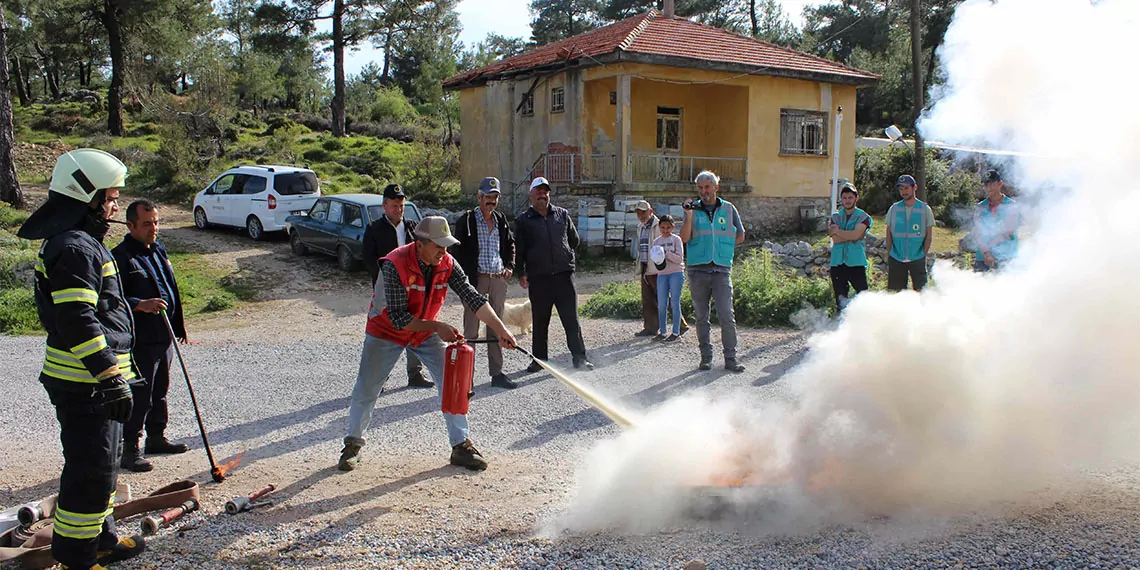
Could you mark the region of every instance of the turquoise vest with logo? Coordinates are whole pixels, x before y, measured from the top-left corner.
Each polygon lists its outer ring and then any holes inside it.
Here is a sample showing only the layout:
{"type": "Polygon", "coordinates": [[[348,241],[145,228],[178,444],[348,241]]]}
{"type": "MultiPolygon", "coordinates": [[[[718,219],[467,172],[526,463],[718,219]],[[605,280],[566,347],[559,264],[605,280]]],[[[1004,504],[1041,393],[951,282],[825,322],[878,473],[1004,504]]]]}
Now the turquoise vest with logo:
{"type": "MultiPolygon", "coordinates": [[[[978,242],[987,243],[1001,233],[1010,222],[1011,217],[1015,218],[1015,229],[1020,220],[1016,219],[1018,215],[1016,211],[1015,202],[1012,198],[1005,196],[995,212],[991,212],[987,198],[977,204],[978,228],[978,242]]],[[[998,261],[1007,261],[1015,258],[1018,250],[1018,240],[1016,230],[1010,238],[998,243],[991,247],[991,253],[998,261]]],[[[975,251],[979,258],[984,255],[980,248],[975,251]]]]}
{"type": "Polygon", "coordinates": [[[703,208],[700,201],[696,202],[697,209],[689,211],[689,215],[693,216],[693,225],[691,237],[686,246],[686,263],[689,267],[711,263],[726,267],[732,267],[736,243],[736,228],[731,220],[730,209],[733,204],[720,198],[720,203],[711,218],[703,208]]]}
{"type": "Polygon", "coordinates": [[[927,204],[917,199],[908,219],[905,203],[901,200],[895,203],[893,219],[886,220],[892,239],[891,257],[899,261],[910,261],[925,260],[924,244],[927,227],[926,220],[927,204]]]}
{"type": "MultiPolygon", "coordinates": [[[[843,242],[834,244],[831,249],[830,266],[846,265],[850,267],[867,266],[867,261],[864,242],[860,240],[855,242],[843,242]]],[[[845,210],[841,210],[831,216],[830,221],[838,226],[840,230],[848,231],[855,230],[859,224],[863,223],[870,229],[872,221],[869,215],[857,207],[852,214],[848,215],[845,210]]]]}

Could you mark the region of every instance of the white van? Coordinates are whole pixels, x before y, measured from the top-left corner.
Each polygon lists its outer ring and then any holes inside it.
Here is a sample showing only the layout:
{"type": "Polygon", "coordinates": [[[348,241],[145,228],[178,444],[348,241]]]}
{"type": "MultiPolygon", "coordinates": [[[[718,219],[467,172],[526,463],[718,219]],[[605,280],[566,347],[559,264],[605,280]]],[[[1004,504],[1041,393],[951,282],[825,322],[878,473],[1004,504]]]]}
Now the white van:
{"type": "Polygon", "coordinates": [[[284,231],[287,227],[285,221],[288,216],[306,213],[321,195],[318,178],[312,170],[292,165],[242,165],[226,171],[203,190],[196,194],[193,203],[195,225],[200,229],[215,225],[245,228],[248,235],[255,240],[262,240],[266,232],[284,231]]]}

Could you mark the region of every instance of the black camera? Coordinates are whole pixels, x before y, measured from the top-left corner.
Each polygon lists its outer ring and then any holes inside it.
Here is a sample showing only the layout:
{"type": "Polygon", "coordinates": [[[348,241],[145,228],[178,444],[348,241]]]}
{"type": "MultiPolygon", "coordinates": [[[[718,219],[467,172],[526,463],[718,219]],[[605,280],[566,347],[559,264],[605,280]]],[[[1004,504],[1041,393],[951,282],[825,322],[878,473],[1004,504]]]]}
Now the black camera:
{"type": "Polygon", "coordinates": [[[698,207],[695,201],[689,200],[682,204],[682,208],[686,210],[694,210],[698,207]]]}

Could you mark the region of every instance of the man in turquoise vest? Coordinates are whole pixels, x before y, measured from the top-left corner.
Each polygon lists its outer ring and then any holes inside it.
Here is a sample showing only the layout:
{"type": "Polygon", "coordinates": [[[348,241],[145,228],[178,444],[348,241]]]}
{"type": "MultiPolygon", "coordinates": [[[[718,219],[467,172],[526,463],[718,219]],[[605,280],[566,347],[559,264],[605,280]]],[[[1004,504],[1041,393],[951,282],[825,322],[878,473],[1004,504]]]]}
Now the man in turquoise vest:
{"type": "Polygon", "coordinates": [[[932,240],[932,233],[935,222],[932,211],[928,205],[916,198],[917,183],[911,175],[903,175],[898,178],[897,185],[901,199],[890,207],[886,216],[887,229],[886,246],[889,251],[887,288],[891,291],[900,291],[906,288],[909,276],[912,288],[920,292],[927,282],[927,272],[926,259],[932,240]]]}
{"type": "Polygon", "coordinates": [[[829,224],[829,233],[833,241],[830,263],[830,275],[838,311],[842,311],[848,302],[848,294],[851,287],[857,294],[868,289],[866,272],[867,260],[863,239],[872,222],[870,216],[864,211],[856,207],[858,192],[853,184],[845,183],[840,192],[840,197],[843,208],[831,216],[829,224]]]}
{"type": "Polygon", "coordinates": [[[719,179],[712,171],[702,171],[695,179],[700,197],[697,201],[688,200],[684,205],[687,212],[680,236],[685,244],[689,286],[697,322],[697,332],[701,355],[699,370],[710,370],[712,363],[712,348],[710,336],[710,298],[715,300],[721,332],[726,371],[743,372],[745,368],[736,361],[737,332],[734,315],[731,271],[736,246],[744,241],[745,233],[738,211],[733,204],[718,197],[719,179]]]}
{"type": "Polygon", "coordinates": [[[1016,257],[1018,249],[1017,231],[1020,223],[1020,216],[1015,201],[1004,193],[1005,184],[998,170],[989,170],[983,177],[983,185],[988,196],[976,205],[973,223],[974,227],[967,239],[975,250],[974,271],[985,272],[998,269],[1016,257]]]}

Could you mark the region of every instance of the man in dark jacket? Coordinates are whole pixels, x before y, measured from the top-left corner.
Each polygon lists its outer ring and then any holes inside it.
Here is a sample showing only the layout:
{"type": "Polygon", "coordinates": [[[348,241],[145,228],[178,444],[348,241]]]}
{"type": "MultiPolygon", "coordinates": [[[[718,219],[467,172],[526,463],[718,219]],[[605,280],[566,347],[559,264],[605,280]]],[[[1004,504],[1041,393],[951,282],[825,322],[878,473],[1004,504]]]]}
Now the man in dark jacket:
{"type": "Polygon", "coordinates": [[[159,222],[157,206],[147,199],[130,203],[126,211],[127,224],[130,232],[112,252],[118,264],[128,304],[133,312],[137,331],[133,354],[144,380],[132,386],[134,405],[130,420],[124,425],[121,467],[136,472],[151,471],[153,467],[140,451],[140,441],[145,424],[146,436],[145,455],[180,454],[189,450],[188,445],[171,443],[164,437],[168,415],[167,397],[175,341],[187,342],[181,298],[171,264],[163,245],[157,241],[159,222]],[[177,339],[171,337],[162,316],[163,310],[167,313],[177,339]]]}
{"type": "MultiPolygon", "coordinates": [[[[379,272],[379,261],[396,248],[416,241],[413,232],[416,226],[415,222],[404,217],[406,195],[399,184],[390,184],[384,189],[382,206],[385,213],[383,217],[370,223],[364,233],[362,246],[364,263],[370,274],[375,293],[379,272]]],[[[432,388],[435,383],[424,376],[422,361],[412,352],[406,351],[408,383],[409,387],[432,388]]]]}
{"type": "MultiPolygon", "coordinates": [[[[574,367],[591,370],[595,367],[588,361],[578,318],[577,300],[573,277],[575,266],[574,250],[581,240],[567,210],[550,204],[550,186],[545,178],[539,177],[532,181],[529,195],[531,207],[516,220],[516,272],[520,277],[520,285],[527,290],[532,306],[533,328],[533,357],[543,360],[548,359],[548,329],[553,307],[557,307],[567,338],[568,347],[572,355],[574,367]]],[[[527,371],[536,372],[543,368],[536,362],[532,362],[527,371]]]]}
{"type": "Polygon", "coordinates": [[[129,383],[138,379],[138,370],[131,359],[134,325],[113,256],[102,243],[118,208],[117,200],[127,174],[126,166],[111,154],[95,149],[78,149],[59,156],[52,174],[47,202],[27,219],[16,235],[27,240],[44,239],[35,267],[34,303],[46,334],[45,360],[39,378],[47,392],[59,424],[64,463],[60,478],[51,545],[52,556],[67,569],[89,569],[130,558],[146,549],[141,537],[118,539],[112,506],[115,501],[118,457],[122,440],[122,423],[131,418],[132,392],[129,383]]]}
{"type": "MultiPolygon", "coordinates": [[[[496,210],[500,192],[500,183],[495,177],[487,177],[481,183],[479,189],[479,207],[466,212],[459,217],[455,225],[455,237],[461,242],[452,248],[452,253],[463,269],[470,283],[480,293],[486,295],[496,314],[502,315],[507,293],[507,286],[514,268],[515,247],[514,239],[505,215],[496,210]]],[[[511,389],[518,386],[502,372],[503,360],[501,347],[496,344],[488,344],[488,360],[492,386],[511,389]]],[[[464,315],[464,336],[474,339],[478,334],[480,321],[470,308],[466,308],[464,315]]]]}

